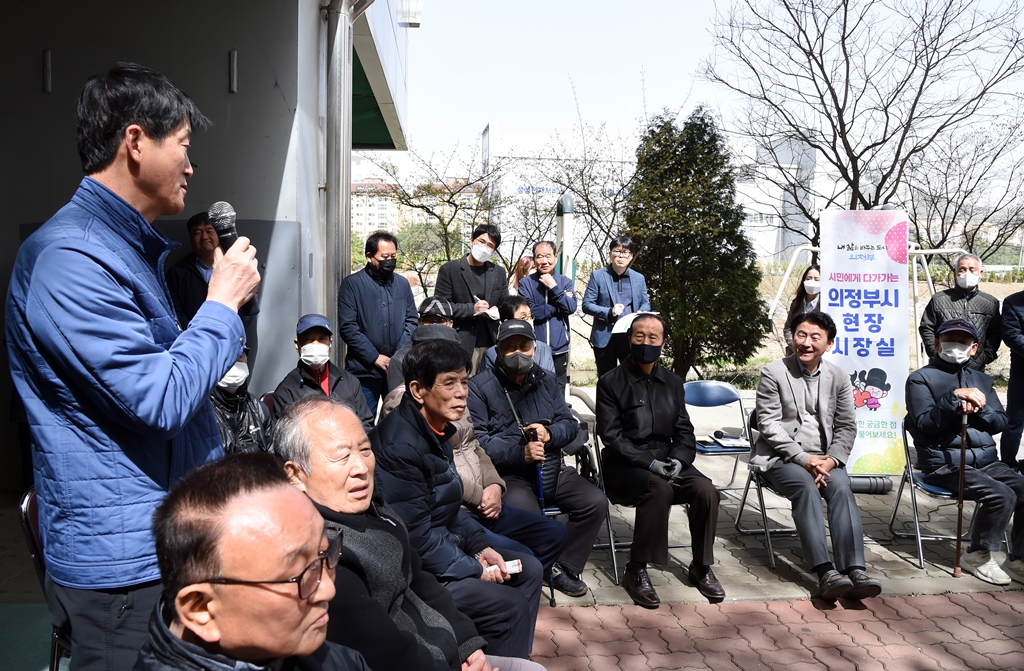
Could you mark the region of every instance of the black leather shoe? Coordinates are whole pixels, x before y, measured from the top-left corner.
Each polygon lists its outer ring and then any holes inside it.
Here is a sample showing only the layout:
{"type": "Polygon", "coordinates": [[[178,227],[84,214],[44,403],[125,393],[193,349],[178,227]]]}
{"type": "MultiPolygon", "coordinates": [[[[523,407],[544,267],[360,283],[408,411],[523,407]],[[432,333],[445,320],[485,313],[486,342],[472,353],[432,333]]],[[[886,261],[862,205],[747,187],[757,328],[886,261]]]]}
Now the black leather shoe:
{"type": "Polygon", "coordinates": [[[849,599],[857,600],[874,597],[879,595],[881,591],[881,585],[879,580],[870,577],[865,570],[859,569],[852,569],[848,576],[854,587],[845,593],[844,598],[849,599]]]}
{"type": "Polygon", "coordinates": [[[626,570],[623,575],[623,579],[622,583],[626,591],[636,604],[644,608],[655,609],[659,607],[661,603],[659,598],[650,580],[646,569],[641,569],[637,571],[632,571],[626,570]]]}
{"type": "Polygon", "coordinates": [[[726,594],[724,589],[721,584],[715,576],[710,566],[703,577],[699,577],[692,563],[689,568],[687,576],[690,583],[697,588],[700,593],[710,600],[715,599],[721,600],[725,598],[726,594]]]}
{"type": "Polygon", "coordinates": [[[852,581],[847,577],[835,570],[829,570],[819,581],[819,588],[821,592],[821,598],[829,600],[835,600],[847,594],[854,586],[852,581]]]}
{"type": "Polygon", "coordinates": [[[588,585],[576,575],[566,569],[556,562],[552,566],[551,575],[550,579],[546,579],[544,583],[552,585],[557,590],[571,597],[579,597],[585,595],[588,590],[588,585]]]}

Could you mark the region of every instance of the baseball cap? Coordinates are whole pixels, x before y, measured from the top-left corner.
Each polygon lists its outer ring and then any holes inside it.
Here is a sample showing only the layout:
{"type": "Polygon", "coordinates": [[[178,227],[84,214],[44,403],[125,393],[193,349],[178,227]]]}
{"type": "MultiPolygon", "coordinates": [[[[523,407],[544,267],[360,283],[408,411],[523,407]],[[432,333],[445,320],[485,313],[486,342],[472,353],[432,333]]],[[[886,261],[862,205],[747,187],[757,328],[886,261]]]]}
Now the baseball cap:
{"type": "Polygon", "coordinates": [[[419,306],[419,314],[421,317],[429,315],[442,317],[449,320],[453,318],[453,309],[451,303],[445,299],[435,296],[424,299],[419,306]]]}
{"type": "Polygon", "coordinates": [[[296,334],[299,335],[315,327],[320,327],[325,329],[333,336],[333,333],[330,322],[325,316],[318,314],[307,314],[299,318],[296,328],[296,334]]]}
{"type": "Polygon", "coordinates": [[[955,318],[944,321],[938,328],[935,335],[940,335],[949,332],[958,331],[966,333],[972,336],[976,342],[979,340],[979,335],[975,326],[968,320],[961,318],[955,318]]]}
{"type": "Polygon", "coordinates": [[[525,336],[531,340],[536,340],[536,338],[533,326],[524,320],[516,319],[509,319],[502,323],[499,328],[497,337],[497,341],[500,342],[510,337],[518,335],[525,336]]]}

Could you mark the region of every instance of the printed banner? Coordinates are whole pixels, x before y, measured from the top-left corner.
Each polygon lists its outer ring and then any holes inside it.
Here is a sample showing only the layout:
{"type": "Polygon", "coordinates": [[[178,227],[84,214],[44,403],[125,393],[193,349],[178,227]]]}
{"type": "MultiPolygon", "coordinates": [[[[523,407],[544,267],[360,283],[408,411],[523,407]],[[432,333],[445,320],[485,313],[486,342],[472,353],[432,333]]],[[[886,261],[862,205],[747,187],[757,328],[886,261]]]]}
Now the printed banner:
{"type": "Polygon", "coordinates": [[[821,213],[820,262],[822,282],[820,308],[835,320],[838,332],[833,349],[826,353],[830,361],[849,373],[853,389],[857,426],[857,437],[846,469],[852,474],[900,474],[905,464],[900,425],[905,412],[905,384],[909,371],[909,305],[907,265],[908,217],[903,211],[828,211],[821,213]]]}

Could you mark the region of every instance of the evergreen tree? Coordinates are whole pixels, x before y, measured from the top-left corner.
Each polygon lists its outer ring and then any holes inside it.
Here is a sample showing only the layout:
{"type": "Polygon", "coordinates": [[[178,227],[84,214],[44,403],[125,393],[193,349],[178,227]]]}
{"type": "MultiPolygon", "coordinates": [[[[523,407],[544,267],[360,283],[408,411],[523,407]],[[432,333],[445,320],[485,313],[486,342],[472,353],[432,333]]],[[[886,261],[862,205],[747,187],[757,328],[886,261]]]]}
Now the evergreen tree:
{"type": "Polygon", "coordinates": [[[699,106],[679,128],[668,113],[651,119],[637,151],[637,175],[630,193],[626,215],[627,233],[640,247],[633,267],[646,276],[653,310],[660,312],[668,324],[664,354],[674,358],[673,371],[684,379],[691,366],[709,363],[743,363],[757,351],[767,331],[767,309],[758,292],[761,275],[751,243],[742,229],[744,211],[735,201],[735,183],[728,147],[709,110],[699,106]]]}

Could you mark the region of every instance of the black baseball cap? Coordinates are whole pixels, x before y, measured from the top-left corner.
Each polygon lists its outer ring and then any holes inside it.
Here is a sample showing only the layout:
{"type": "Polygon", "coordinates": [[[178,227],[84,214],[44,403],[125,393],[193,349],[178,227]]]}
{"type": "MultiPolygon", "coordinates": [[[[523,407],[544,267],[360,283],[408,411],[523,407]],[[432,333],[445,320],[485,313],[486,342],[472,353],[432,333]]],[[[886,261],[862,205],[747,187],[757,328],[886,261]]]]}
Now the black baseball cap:
{"type": "Polygon", "coordinates": [[[433,296],[422,301],[419,307],[419,316],[421,317],[429,315],[441,317],[449,320],[453,319],[453,309],[451,303],[444,298],[433,296]]]}
{"type": "Polygon", "coordinates": [[[510,319],[505,321],[500,325],[497,336],[497,341],[500,342],[510,337],[518,335],[524,336],[531,340],[536,341],[535,331],[533,327],[528,321],[517,319],[510,319]]]}
{"type": "Polygon", "coordinates": [[[968,320],[961,318],[953,318],[945,321],[939,326],[936,332],[936,336],[949,332],[957,331],[966,333],[972,336],[976,342],[979,340],[979,335],[975,326],[968,320]]]}

